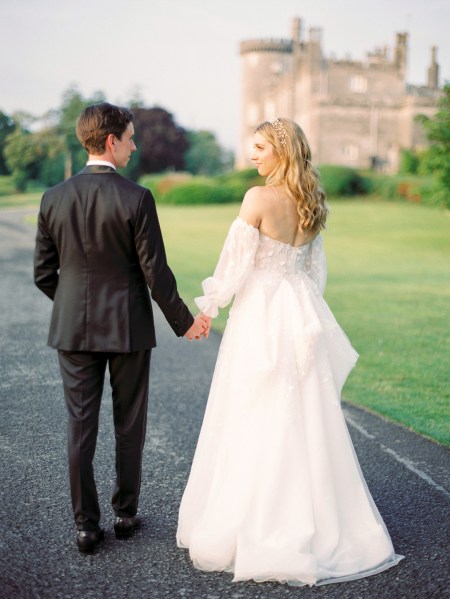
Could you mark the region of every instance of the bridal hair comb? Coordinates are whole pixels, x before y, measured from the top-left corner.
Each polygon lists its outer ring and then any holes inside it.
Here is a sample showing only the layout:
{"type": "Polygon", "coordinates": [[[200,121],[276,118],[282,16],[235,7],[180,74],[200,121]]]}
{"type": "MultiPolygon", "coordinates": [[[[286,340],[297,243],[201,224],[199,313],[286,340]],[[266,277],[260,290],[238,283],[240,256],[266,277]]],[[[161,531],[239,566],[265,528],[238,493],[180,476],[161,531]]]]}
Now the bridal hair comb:
{"type": "Polygon", "coordinates": [[[279,118],[276,119],[269,122],[271,123],[271,124],[275,130],[276,133],[281,145],[285,145],[286,143],[287,132],[279,118]]]}

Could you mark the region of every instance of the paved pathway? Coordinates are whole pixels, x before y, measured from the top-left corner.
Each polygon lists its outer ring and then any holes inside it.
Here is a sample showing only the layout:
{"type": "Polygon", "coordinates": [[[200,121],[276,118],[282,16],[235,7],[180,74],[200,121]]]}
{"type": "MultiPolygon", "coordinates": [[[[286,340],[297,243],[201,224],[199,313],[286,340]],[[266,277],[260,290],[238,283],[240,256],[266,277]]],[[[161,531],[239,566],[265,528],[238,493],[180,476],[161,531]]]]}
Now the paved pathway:
{"type": "Polygon", "coordinates": [[[110,393],[105,391],[96,460],[96,473],[107,540],[93,557],[79,554],[75,546],[66,469],[65,412],[56,354],[45,345],[51,304],[32,284],[32,252],[34,229],[25,223],[25,211],[1,211],[0,216],[0,394],[1,409],[0,432],[0,599],[46,598],[125,599],[146,598],[230,599],[324,598],[354,599],[365,598],[444,598],[449,583],[444,562],[449,518],[449,491],[446,476],[449,451],[402,428],[346,404],[345,409],[350,431],[369,487],[390,532],[397,552],[406,556],[399,566],[379,575],[349,583],[313,588],[296,588],[270,583],[232,583],[229,574],[197,572],[191,565],[187,555],[175,545],[177,510],[195,447],[220,337],[214,333],[207,342],[192,344],[175,336],[157,312],[158,346],[153,355],[149,426],[145,450],[141,510],[145,525],[130,541],[117,542],[113,536],[110,499],[113,483],[113,436],[110,393]]]}

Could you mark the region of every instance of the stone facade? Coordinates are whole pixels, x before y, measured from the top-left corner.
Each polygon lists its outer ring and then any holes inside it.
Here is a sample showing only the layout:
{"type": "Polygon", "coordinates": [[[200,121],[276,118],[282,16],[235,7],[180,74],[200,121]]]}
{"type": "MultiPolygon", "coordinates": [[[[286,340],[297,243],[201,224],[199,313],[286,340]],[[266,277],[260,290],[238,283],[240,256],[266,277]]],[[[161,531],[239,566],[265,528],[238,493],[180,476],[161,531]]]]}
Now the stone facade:
{"type": "Polygon", "coordinates": [[[343,60],[324,57],[321,45],[321,29],[311,28],[307,40],[302,39],[302,21],[296,17],[293,21],[291,40],[279,39],[243,41],[240,48],[242,63],[242,113],[240,146],[237,158],[237,168],[249,166],[249,153],[255,128],[261,122],[283,116],[291,118],[302,126],[310,143],[315,164],[338,164],[365,168],[370,167],[392,172],[397,170],[401,148],[420,149],[426,143],[421,126],[413,120],[418,113],[433,115],[440,92],[438,84],[439,67],[436,61],[436,48],[433,47],[426,86],[411,86],[406,83],[406,71],[408,48],[408,33],[397,33],[394,51],[384,48],[368,53],[365,61],[343,60]]]}

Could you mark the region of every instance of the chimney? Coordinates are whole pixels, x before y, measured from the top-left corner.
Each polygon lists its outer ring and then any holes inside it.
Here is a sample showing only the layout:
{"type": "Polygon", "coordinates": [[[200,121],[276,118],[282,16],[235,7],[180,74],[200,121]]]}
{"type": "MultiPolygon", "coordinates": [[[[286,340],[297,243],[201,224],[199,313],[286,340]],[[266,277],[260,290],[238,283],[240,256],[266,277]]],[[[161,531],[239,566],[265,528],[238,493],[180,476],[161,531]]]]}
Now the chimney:
{"type": "Polygon", "coordinates": [[[438,89],[439,83],[439,66],[436,59],[437,57],[437,47],[433,46],[431,49],[431,63],[428,69],[428,87],[435,90],[438,89]]]}
{"type": "Polygon", "coordinates": [[[295,45],[296,44],[300,44],[302,40],[301,38],[302,36],[302,22],[300,18],[296,17],[292,19],[292,39],[295,45]]]}

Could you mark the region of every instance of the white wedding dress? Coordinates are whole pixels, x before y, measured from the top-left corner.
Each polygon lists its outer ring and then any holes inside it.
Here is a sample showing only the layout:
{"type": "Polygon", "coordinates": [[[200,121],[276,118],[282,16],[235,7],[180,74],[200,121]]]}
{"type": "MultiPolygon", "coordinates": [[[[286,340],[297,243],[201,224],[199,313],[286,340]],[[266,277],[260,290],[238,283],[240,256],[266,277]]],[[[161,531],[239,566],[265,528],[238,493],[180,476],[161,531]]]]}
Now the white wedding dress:
{"type": "Polygon", "coordinates": [[[190,475],[180,508],[177,541],[179,547],[188,548],[195,567],[206,571],[220,570],[234,573],[234,580],[278,581],[296,585],[316,585],[355,579],[380,572],[396,564],[403,557],[395,554],[389,535],[365,483],[347,430],[340,403],[341,389],[358,356],[322,297],[326,278],[326,265],[321,236],[305,246],[297,247],[269,238],[239,217],[232,224],[213,277],[203,281],[204,295],[195,301],[204,313],[213,317],[236,296],[221,344],[202,427],[190,475]]]}

